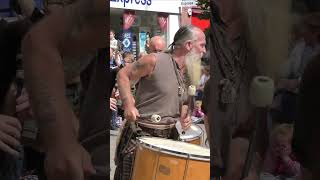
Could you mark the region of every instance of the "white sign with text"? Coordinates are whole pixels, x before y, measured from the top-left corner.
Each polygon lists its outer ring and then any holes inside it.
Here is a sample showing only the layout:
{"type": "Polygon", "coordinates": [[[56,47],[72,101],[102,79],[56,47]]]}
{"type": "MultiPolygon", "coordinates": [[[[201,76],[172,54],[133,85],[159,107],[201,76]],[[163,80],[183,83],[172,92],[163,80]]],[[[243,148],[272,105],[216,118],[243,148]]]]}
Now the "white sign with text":
{"type": "Polygon", "coordinates": [[[146,11],[163,12],[176,14],[180,14],[181,0],[110,0],[110,7],[113,8],[126,9],[137,10],[146,11]]]}

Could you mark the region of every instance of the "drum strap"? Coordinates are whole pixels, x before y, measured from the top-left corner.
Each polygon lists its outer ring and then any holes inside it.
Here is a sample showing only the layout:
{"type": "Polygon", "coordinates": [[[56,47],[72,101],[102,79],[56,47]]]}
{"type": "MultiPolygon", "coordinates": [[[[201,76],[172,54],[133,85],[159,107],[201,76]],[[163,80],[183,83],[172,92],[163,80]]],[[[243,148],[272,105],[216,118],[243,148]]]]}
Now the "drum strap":
{"type": "Polygon", "coordinates": [[[172,126],[170,125],[159,125],[159,128],[158,125],[153,127],[148,127],[141,125],[140,126],[141,130],[145,137],[145,135],[158,137],[167,138],[176,139],[178,138],[177,131],[175,134],[174,130],[176,130],[174,124],[172,126]],[[160,127],[162,126],[166,126],[166,128],[160,127]]]}
{"type": "Polygon", "coordinates": [[[162,130],[171,129],[175,127],[175,126],[174,122],[173,124],[152,124],[143,122],[139,121],[141,122],[137,122],[137,126],[142,127],[148,128],[151,129],[157,129],[162,130]]]}

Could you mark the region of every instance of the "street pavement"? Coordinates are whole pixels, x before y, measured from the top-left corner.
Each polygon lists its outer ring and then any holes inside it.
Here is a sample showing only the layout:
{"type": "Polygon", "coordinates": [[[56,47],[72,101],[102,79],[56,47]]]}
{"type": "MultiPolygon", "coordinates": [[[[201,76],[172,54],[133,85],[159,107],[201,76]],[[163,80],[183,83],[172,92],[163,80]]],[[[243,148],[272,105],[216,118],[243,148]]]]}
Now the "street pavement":
{"type": "Polygon", "coordinates": [[[118,133],[118,131],[112,130],[110,130],[110,166],[111,170],[110,175],[110,180],[113,180],[113,177],[115,169],[114,158],[116,146],[116,142],[118,133]]]}

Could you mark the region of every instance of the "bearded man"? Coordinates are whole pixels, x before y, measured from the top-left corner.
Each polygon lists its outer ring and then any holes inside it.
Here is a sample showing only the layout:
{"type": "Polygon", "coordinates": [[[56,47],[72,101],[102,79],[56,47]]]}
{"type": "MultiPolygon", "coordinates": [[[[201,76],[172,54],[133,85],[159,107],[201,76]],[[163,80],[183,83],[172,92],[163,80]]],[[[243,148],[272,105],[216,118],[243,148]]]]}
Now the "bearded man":
{"type": "Polygon", "coordinates": [[[191,120],[187,113],[188,109],[187,100],[187,92],[186,88],[188,83],[186,76],[192,70],[188,68],[200,63],[200,59],[206,51],[206,42],[204,33],[198,28],[193,26],[184,26],[179,29],[175,35],[170,51],[166,53],[159,53],[146,55],[134,63],[127,66],[120,70],[118,76],[118,84],[122,101],[124,104],[126,124],[119,144],[118,151],[127,153],[117,154],[117,167],[114,180],[130,179],[133,162],[132,161],[134,154],[134,144],[129,141],[124,142],[130,135],[132,131],[130,127],[130,122],[136,122],[142,131],[152,136],[173,139],[177,139],[177,132],[175,128],[176,121],[180,120],[183,128],[186,129],[191,125],[191,120]],[[139,84],[137,88],[135,100],[131,92],[130,87],[130,81],[135,81],[139,79],[139,84]],[[158,123],[153,123],[149,118],[154,114],[161,116],[161,121],[158,123]],[[130,142],[130,143],[123,152],[122,146],[130,142]]]}

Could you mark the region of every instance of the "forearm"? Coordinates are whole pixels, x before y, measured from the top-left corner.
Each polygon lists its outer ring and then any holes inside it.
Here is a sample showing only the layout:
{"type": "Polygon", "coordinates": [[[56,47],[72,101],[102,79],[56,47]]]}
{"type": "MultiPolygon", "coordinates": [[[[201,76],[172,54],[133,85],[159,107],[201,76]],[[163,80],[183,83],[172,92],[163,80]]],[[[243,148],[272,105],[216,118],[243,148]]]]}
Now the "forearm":
{"type": "Polygon", "coordinates": [[[22,47],[24,59],[25,77],[27,87],[30,94],[32,106],[41,132],[43,136],[46,147],[60,142],[76,139],[77,135],[76,129],[76,118],[65,96],[65,87],[62,62],[61,61],[61,57],[58,50],[55,46],[51,46],[50,41],[41,41],[43,38],[42,33],[36,34],[37,31],[31,31],[26,37],[23,43],[23,47],[22,47]]]}
{"type": "Polygon", "coordinates": [[[127,74],[124,69],[122,70],[120,70],[118,74],[118,86],[121,99],[124,107],[130,106],[135,104],[133,96],[131,92],[130,80],[128,75],[127,74]]]}
{"type": "Polygon", "coordinates": [[[183,118],[187,117],[188,109],[188,105],[182,105],[181,110],[181,117],[183,118]]]}

